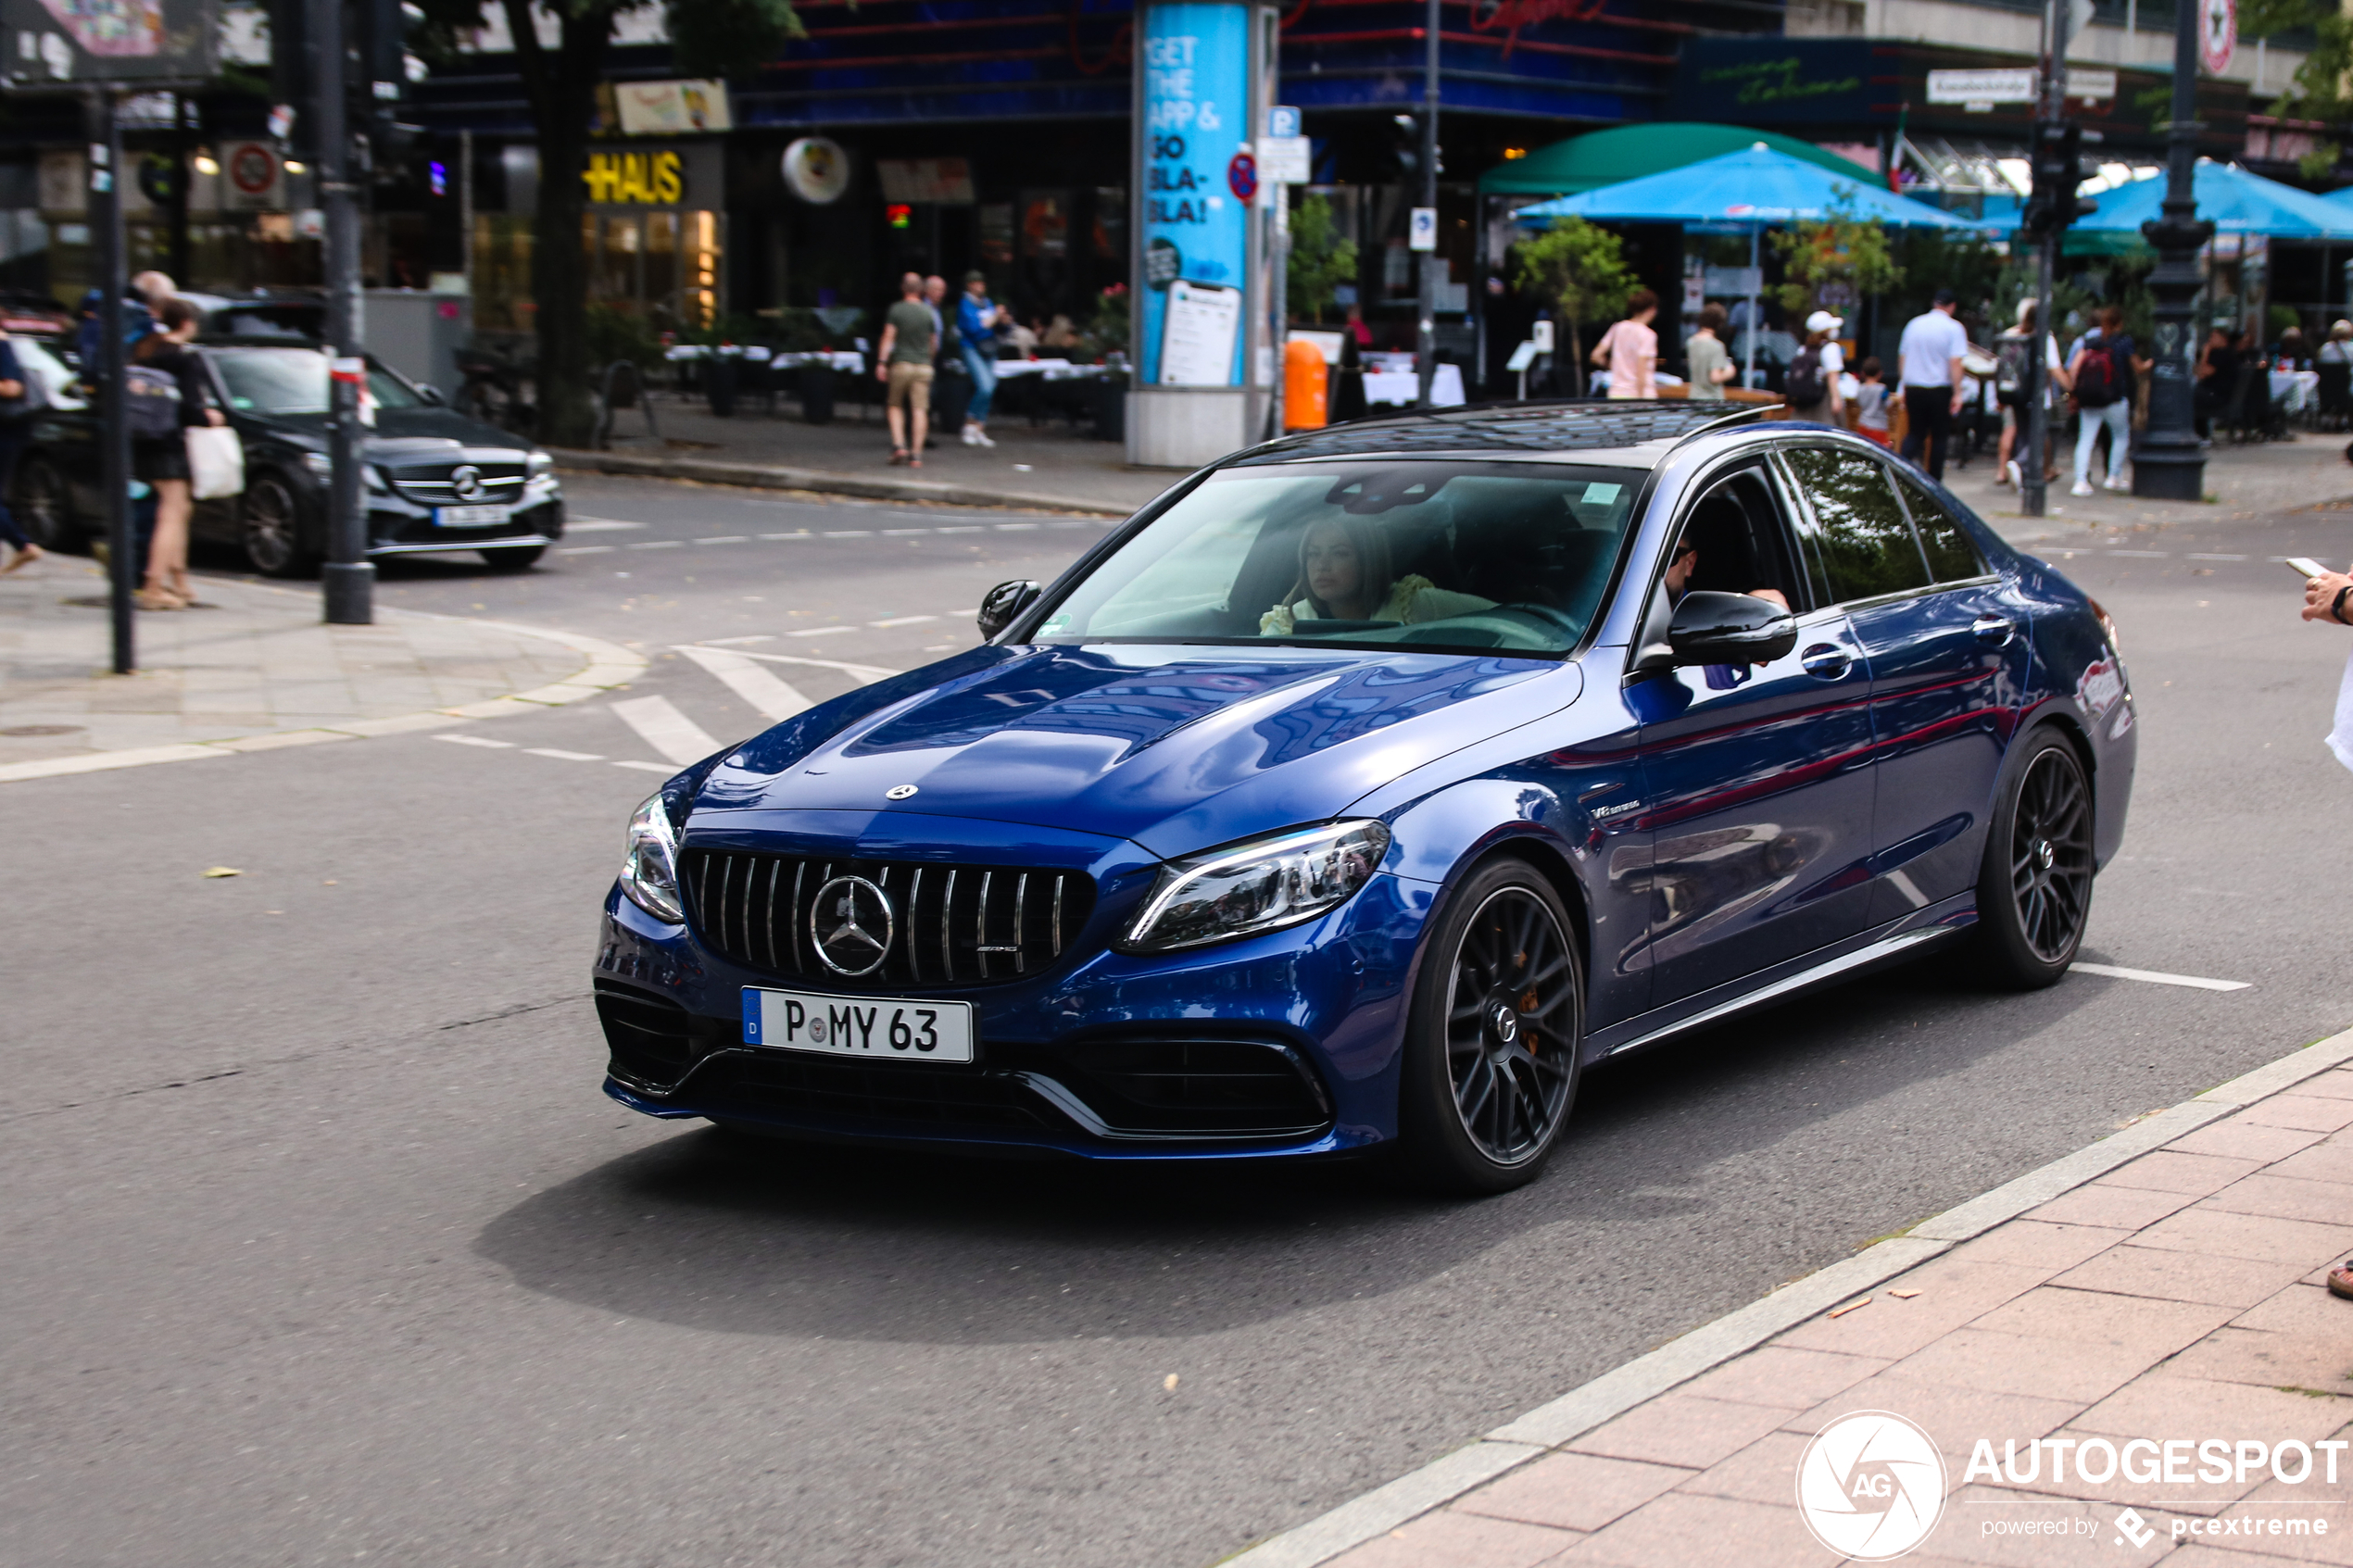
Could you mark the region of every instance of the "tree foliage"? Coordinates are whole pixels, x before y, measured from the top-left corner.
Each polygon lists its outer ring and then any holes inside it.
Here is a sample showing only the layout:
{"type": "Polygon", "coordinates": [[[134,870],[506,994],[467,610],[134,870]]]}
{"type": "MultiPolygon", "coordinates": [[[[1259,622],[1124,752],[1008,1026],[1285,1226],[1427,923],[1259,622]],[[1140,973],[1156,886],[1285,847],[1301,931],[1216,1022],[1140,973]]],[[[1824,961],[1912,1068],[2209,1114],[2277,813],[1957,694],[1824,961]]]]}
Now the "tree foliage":
{"type": "Polygon", "coordinates": [[[1331,305],[1338,286],[1355,281],[1360,261],[1355,242],[1340,234],[1328,200],[1319,195],[1307,195],[1290,214],[1290,247],[1287,271],[1288,306],[1294,317],[1311,315],[1318,323],[1331,305]]]}
{"type": "Polygon", "coordinates": [[[1555,219],[1546,231],[1519,243],[1514,249],[1514,285],[1521,292],[1551,307],[1568,331],[1568,364],[1580,395],[1584,384],[1581,324],[1617,316],[1638,281],[1625,259],[1622,238],[1579,217],[1555,219]]]}
{"type": "MultiPolygon", "coordinates": [[[[2311,28],[2316,42],[2272,110],[2282,118],[2319,120],[2334,127],[2353,119],[2353,16],[2344,12],[2335,0],[2241,0],[2237,9],[2237,32],[2243,40],[2268,38],[2297,28],[2311,28]]],[[[2298,160],[2301,172],[2309,179],[2320,179],[2334,167],[2342,149],[2336,141],[2324,138],[2298,160]]]]}
{"type": "Polygon", "coordinates": [[[1837,204],[1824,220],[1793,223],[1774,232],[1770,241],[1781,258],[1784,281],[1776,291],[1784,312],[1798,318],[1819,307],[1845,318],[1861,298],[1881,295],[1901,282],[1902,270],[1894,257],[1885,226],[1878,220],[1856,218],[1851,199],[1837,204]]]}

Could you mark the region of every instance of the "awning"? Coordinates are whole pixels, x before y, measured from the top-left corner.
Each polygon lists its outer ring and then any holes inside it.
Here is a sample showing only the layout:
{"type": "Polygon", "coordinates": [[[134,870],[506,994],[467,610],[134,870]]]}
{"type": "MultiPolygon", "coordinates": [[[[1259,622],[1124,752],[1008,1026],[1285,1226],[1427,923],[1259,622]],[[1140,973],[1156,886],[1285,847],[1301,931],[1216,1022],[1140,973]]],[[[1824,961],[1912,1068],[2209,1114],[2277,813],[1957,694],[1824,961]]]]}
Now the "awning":
{"type": "Polygon", "coordinates": [[[1877,175],[1848,159],[1793,137],[1743,127],[1699,122],[1633,123],[1590,132],[1552,144],[1488,170],[1478,181],[1481,194],[1570,195],[1682,167],[1762,143],[1780,153],[1863,182],[1878,182],[1877,175]]]}

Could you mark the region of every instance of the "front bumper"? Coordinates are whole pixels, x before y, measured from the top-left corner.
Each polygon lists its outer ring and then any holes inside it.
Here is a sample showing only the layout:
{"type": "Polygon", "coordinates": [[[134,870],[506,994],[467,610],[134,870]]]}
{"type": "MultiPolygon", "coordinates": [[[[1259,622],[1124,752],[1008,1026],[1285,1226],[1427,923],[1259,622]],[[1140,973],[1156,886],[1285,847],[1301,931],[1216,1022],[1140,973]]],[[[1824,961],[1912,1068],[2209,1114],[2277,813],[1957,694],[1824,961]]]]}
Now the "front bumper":
{"type": "Polygon", "coordinates": [[[504,522],[474,529],[436,526],[434,508],[376,490],[366,493],[371,558],[403,555],[510,548],[545,547],[560,540],[566,521],[560,490],[553,480],[531,483],[504,522]]]}
{"type": "MultiPolygon", "coordinates": [[[[1084,932],[1052,970],[1015,980],[949,989],[897,988],[890,994],[953,998],[975,1006],[978,1040],[972,1065],[873,1061],[745,1045],[741,1026],[743,987],[766,985],[870,1000],[875,994],[738,966],[686,930],[657,922],[614,890],[608,894],[594,983],[610,1051],[608,1094],[656,1117],[696,1117],[799,1135],[888,1143],[995,1148],[1107,1159],[1192,1159],[1330,1153],[1394,1136],[1398,1054],[1415,948],[1437,889],[1384,873],[1339,909],[1298,928],[1188,953],[1141,959],[1111,952],[1107,945],[1150,886],[1158,863],[1130,844],[1023,828],[1006,856],[1036,865],[1049,847],[1094,876],[1101,896],[1084,932]]],[[[967,864],[976,858],[970,835],[950,851],[967,864]]]]}

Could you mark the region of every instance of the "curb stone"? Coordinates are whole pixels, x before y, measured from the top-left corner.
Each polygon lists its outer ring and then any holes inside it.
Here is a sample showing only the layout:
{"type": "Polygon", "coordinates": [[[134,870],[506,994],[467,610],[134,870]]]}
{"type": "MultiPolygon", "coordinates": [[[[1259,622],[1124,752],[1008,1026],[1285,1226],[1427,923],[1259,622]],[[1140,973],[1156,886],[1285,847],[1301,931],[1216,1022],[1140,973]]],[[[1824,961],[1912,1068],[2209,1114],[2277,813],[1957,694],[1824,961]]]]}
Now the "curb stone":
{"type": "MultiPolygon", "coordinates": [[[[557,644],[587,656],[581,669],[563,680],[528,691],[456,707],[266,734],[215,742],[190,743],[88,753],[0,766],[0,784],[176,762],[440,728],[472,721],[532,713],[593,697],[635,680],[648,666],[647,659],[612,642],[585,634],[522,624],[402,608],[379,608],[375,612],[380,618],[450,621],[557,644]]],[[[254,583],[269,592],[293,595],[291,591],[254,583]]]]}
{"type": "Polygon", "coordinates": [[[687,458],[655,458],[564,448],[549,449],[561,468],[609,474],[685,480],[745,487],[801,490],[868,499],[937,502],[953,505],[1045,509],[1125,519],[1133,510],[1101,502],[1014,491],[1002,491],[941,482],[859,477],[816,469],[687,458]]]}
{"type": "Polygon", "coordinates": [[[1740,1308],[1526,1413],[1478,1440],[1291,1529],[1219,1561],[1219,1568],[1315,1568],[1588,1433],[1632,1409],[1764,1344],[1773,1336],[2202,1126],[2353,1060],[2353,1029],[2299,1049],[2007,1183],[1740,1308]]]}

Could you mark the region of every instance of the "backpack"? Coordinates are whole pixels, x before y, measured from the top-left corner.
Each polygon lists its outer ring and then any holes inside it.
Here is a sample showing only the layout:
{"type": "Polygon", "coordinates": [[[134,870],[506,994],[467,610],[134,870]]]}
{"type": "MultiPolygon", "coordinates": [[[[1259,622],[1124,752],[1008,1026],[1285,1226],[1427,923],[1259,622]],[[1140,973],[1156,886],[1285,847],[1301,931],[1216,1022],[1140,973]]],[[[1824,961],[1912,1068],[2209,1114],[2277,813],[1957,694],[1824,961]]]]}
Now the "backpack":
{"type": "Polygon", "coordinates": [[[2074,395],[2079,406],[2091,408],[2104,408],[2116,401],[2120,391],[2117,383],[2116,365],[2108,345],[2103,339],[2084,346],[2074,386],[2074,395]]]}
{"type": "Polygon", "coordinates": [[[1784,398],[1793,407],[1805,407],[1819,403],[1827,396],[1828,389],[1818,347],[1808,346],[1799,350],[1792,362],[1784,382],[1784,398]]]}
{"type": "Polygon", "coordinates": [[[128,431],[133,440],[170,439],[181,431],[179,382],[171,373],[147,366],[135,364],[125,367],[124,401],[128,431]]]}
{"type": "Polygon", "coordinates": [[[2018,408],[2023,404],[2032,338],[2006,335],[1997,341],[1997,367],[1994,379],[1997,402],[2004,407],[2018,408]]]}

